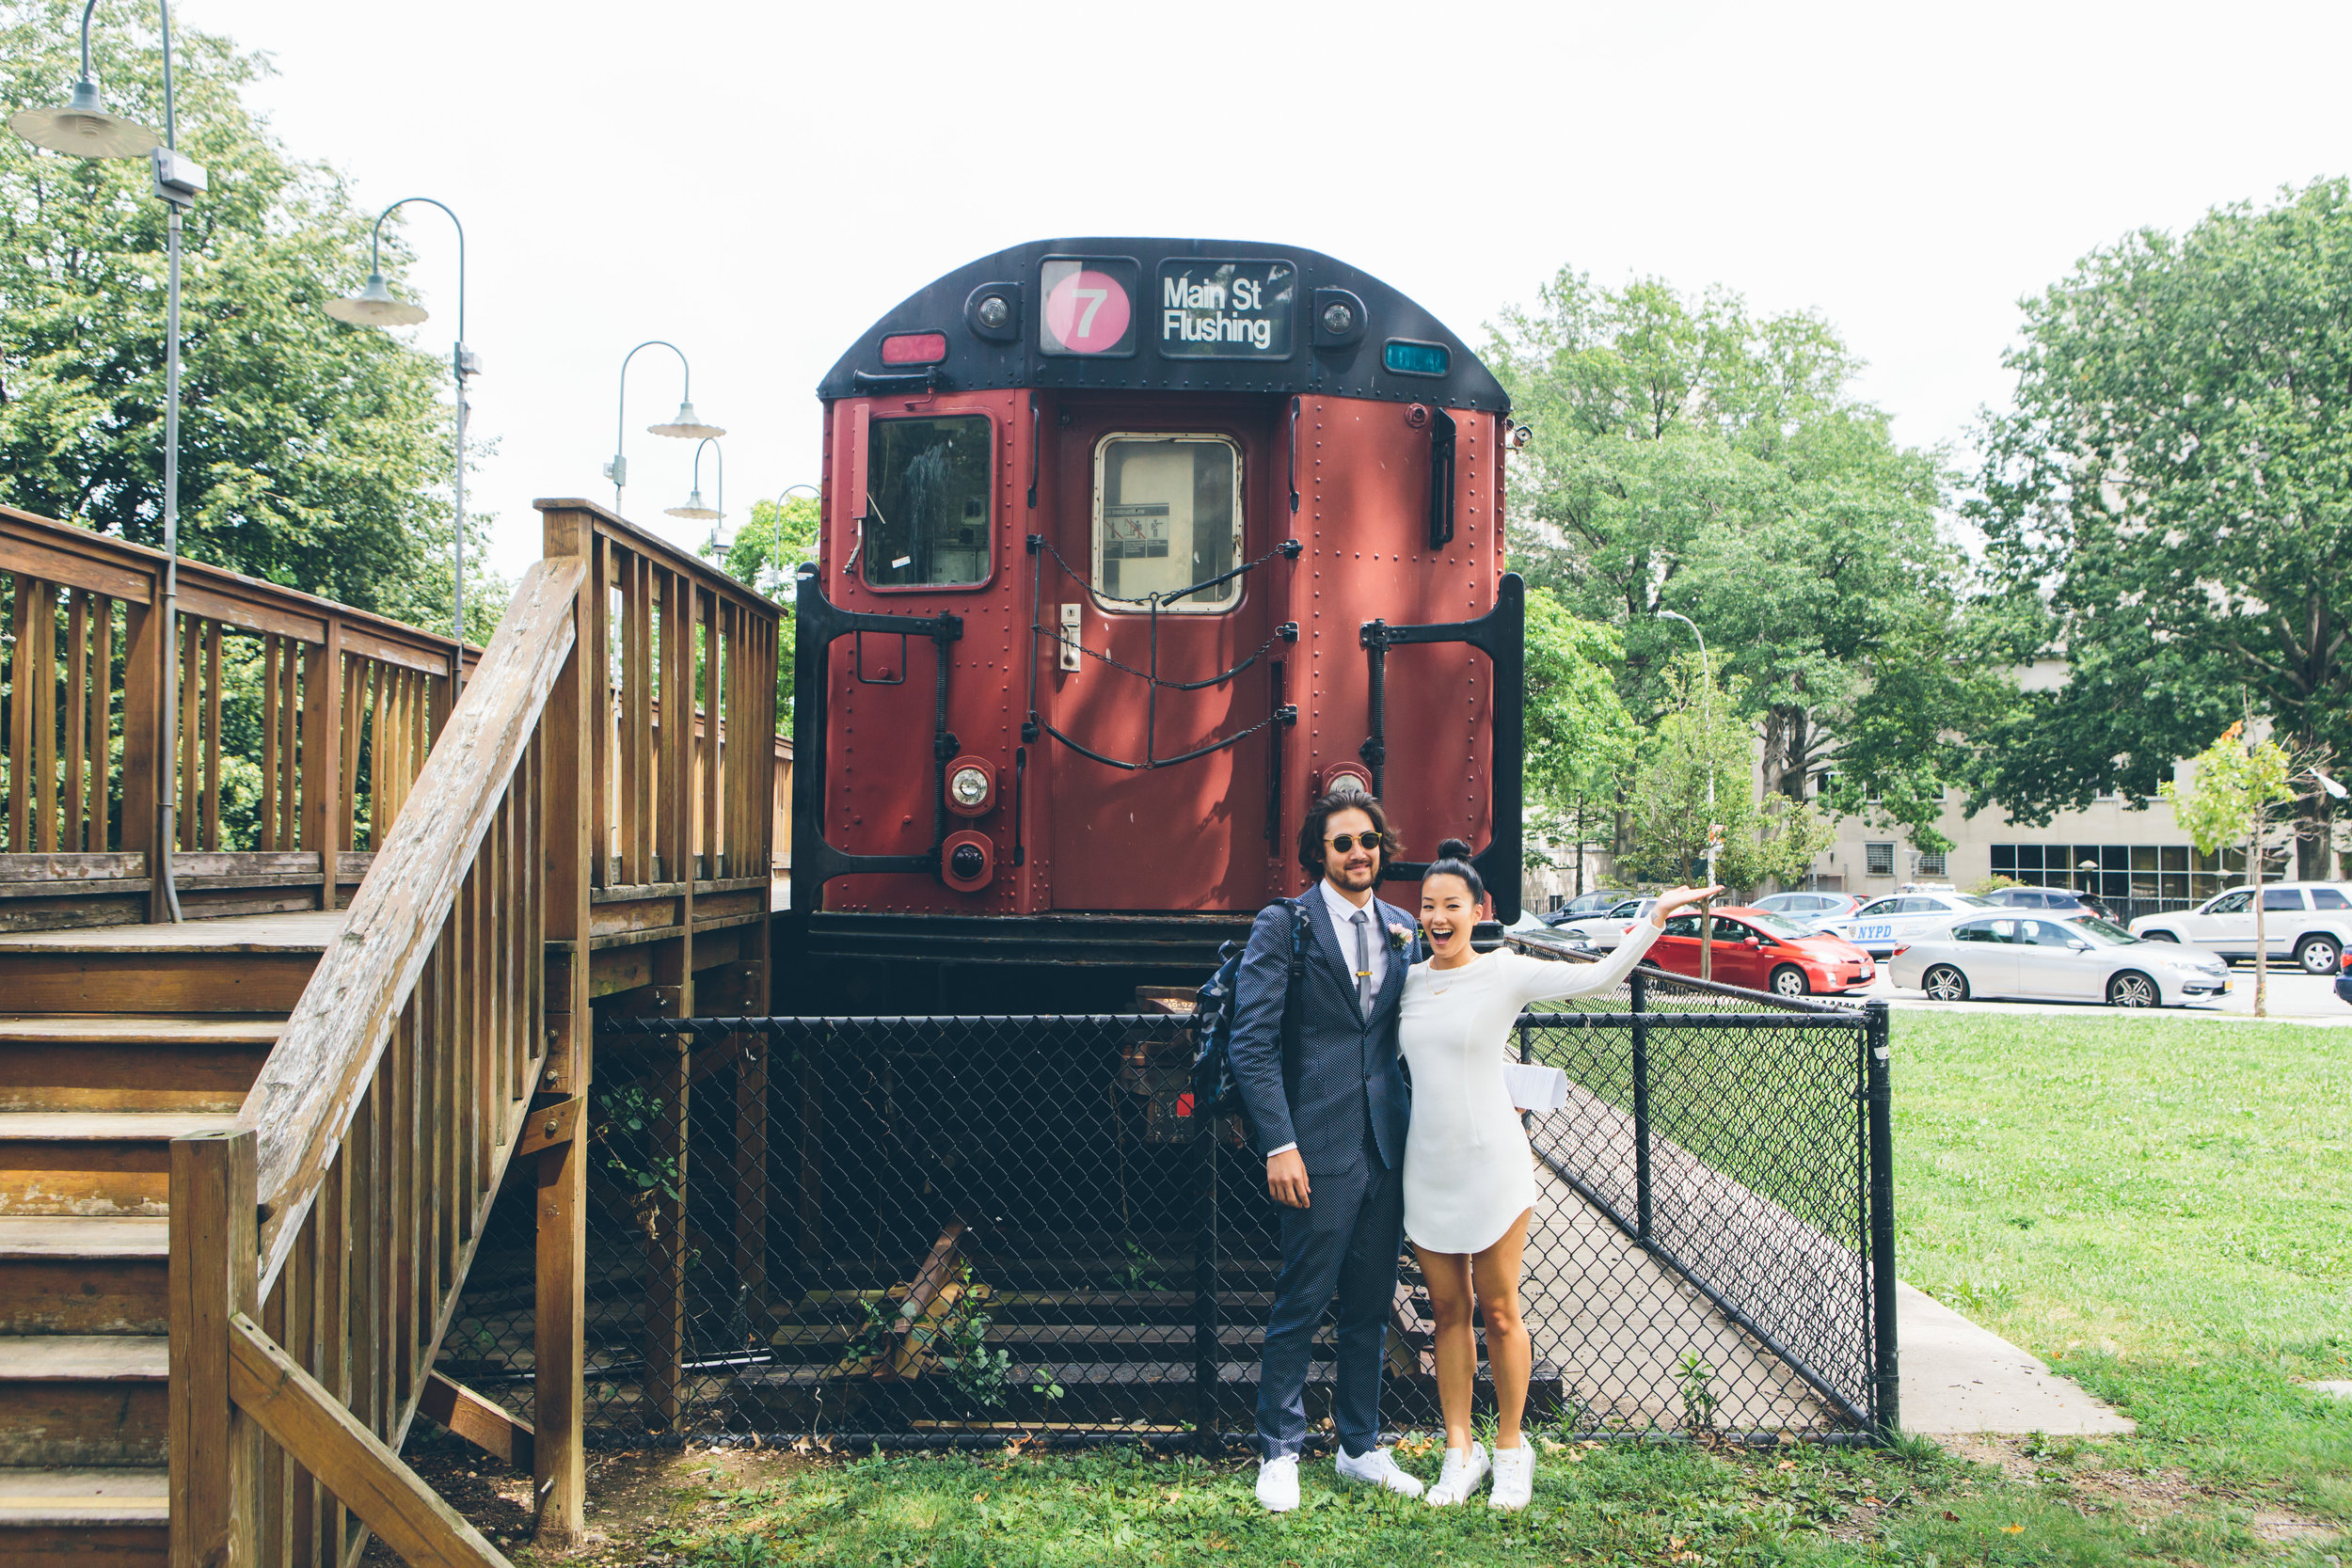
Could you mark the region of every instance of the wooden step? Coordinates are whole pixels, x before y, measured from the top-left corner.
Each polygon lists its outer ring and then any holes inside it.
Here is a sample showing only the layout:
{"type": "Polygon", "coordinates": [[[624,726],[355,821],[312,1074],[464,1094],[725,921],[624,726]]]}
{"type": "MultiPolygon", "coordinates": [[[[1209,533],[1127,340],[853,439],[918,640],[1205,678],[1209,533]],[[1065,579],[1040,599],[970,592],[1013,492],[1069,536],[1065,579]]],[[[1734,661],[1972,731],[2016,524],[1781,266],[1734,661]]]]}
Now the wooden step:
{"type": "Polygon", "coordinates": [[[0,1468],[0,1562],[15,1568],[164,1568],[168,1560],[167,1472],[159,1468],[0,1468]]]}
{"type": "Polygon", "coordinates": [[[281,1015],[177,1015],[124,1014],[0,1015],[0,1112],[58,1110],[236,1111],[284,1025],[281,1015]]]}
{"type": "Polygon", "coordinates": [[[167,1212],[169,1140],[196,1132],[231,1129],[237,1120],[232,1114],[167,1112],[0,1112],[0,1216],[160,1214],[167,1212]]]}
{"type": "Polygon", "coordinates": [[[0,1338],[0,1466],[160,1466],[166,1458],[168,1340],[160,1337],[49,1335],[0,1338]]]}
{"type": "Polygon", "coordinates": [[[42,1216],[0,1216],[0,1334],[89,1335],[162,1335],[167,1328],[168,1219],[164,1217],[42,1216]]]}
{"type": "Polygon", "coordinates": [[[342,930],[344,911],[315,911],[302,914],[256,915],[183,923],[0,934],[0,993],[15,1012],[45,1014],[289,1013],[323,953],[342,930]]]}

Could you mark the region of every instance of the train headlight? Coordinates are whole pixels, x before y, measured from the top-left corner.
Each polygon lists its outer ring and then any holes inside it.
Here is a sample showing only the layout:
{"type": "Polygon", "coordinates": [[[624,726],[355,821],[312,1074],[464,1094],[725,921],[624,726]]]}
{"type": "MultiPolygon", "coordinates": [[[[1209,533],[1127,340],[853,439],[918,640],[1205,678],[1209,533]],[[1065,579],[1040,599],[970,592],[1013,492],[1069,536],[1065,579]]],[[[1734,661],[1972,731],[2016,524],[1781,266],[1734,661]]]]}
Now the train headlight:
{"type": "Polygon", "coordinates": [[[992,295],[981,300],[976,309],[976,318],[982,326],[994,330],[1003,328],[1009,322],[1010,313],[1009,305],[1002,297],[992,295]]]}
{"type": "Polygon", "coordinates": [[[966,754],[955,757],[947,767],[946,785],[947,808],[953,813],[963,817],[978,817],[993,806],[996,783],[994,768],[985,758],[966,754]]]}
{"type": "Polygon", "coordinates": [[[1325,331],[1336,338],[1347,335],[1355,326],[1355,313],[1347,303],[1335,301],[1326,306],[1322,313],[1322,320],[1325,331]]]}

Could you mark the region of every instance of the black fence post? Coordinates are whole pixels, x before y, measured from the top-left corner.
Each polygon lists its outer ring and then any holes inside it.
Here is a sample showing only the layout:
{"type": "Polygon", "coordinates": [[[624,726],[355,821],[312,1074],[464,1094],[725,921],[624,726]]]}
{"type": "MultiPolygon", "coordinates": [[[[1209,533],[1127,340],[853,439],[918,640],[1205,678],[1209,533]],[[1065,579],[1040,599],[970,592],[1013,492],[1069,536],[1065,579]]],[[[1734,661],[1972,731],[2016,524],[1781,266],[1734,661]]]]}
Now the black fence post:
{"type": "Polygon", "coordinates": [[[1646,1022],[1648,981],[1645,974],[1638,966],[1629,976],[1630,1012],[1636,1016],[1630,1030],[1637,1207],[1637,1238],[1645,1246],[1651,1243],[1653,1232],[1653,1201],[1649,1062],[1648,1057],[1649,1027],[1646,1022]]]}
{"type": "Polygon", "coordinates": [[[1892,1155],[1889,1006],[1882,999],[1866,1004],[1865,1057],[1873,1334],[1873,1420],[1882,1438],[1891,1440],[1899,1433],[1898,1314],[1892,1155]]]}
{"type": "Polygon", "coordinates": [[[1194,1284],[1196,1442],[1203,1457],[1215,1456],[1221,1448],[1217,1428],[1219,1346],[1217,1230],[1218,1121],[1223,1118],[1201,1116],[1197,1138],[1203,1154],[1198,1192],[1194,1284]]]}

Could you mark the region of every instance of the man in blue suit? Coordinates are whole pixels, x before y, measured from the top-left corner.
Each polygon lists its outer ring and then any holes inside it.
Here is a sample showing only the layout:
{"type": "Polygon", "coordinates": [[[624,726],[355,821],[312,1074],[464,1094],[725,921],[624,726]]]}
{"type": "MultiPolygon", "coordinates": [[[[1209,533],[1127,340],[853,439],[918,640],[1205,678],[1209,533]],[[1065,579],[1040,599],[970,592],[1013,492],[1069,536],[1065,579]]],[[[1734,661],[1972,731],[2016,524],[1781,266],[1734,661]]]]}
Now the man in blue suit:
{"type": "Polygon", "coordinates": [[[1423,1489],[1377,1443],[1385,1332],[1394,1297],[1403,1236],[1402,1169],[1410,1101],[1398,1049],[1397,1022],[1406,969],[1420,958],[1416,917],[1375,896],[1382,867],[1394,847],[1379,802],[1360,791],[1327,794],[1310,810],[1299,835],[1299,859],[1318,879],[1301,899],[1279,901],[1260,912],[1240,968],[1229,1053],[1247,1120],[1266,1165],[1269,1194],[1281,1205],[1282,1262],[1264,1339],[1257,1416],[1261,1449],[1258,1499],[1269,1512],[1298,1506],[1297,1461],[1307,1430],[1303,1396],[1313,1334],[1336,1294],[1338,1305],[1334,1418],[1341,1448],[1336,1463],[1341,1479],[1416,1496],[1423,1489]],[[1292,984],[1293,931],[1301,926],[1302,962],[1292,984]]]}

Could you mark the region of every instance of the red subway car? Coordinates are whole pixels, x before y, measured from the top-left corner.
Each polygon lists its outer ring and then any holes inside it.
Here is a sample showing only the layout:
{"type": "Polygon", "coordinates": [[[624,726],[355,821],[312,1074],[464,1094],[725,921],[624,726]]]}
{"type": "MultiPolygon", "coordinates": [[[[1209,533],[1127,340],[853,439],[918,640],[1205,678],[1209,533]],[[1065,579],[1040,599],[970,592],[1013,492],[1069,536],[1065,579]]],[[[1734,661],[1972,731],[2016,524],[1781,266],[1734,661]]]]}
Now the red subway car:
{"type": "Polygon", "coordinates": [[[1505,392],[1479,359],[1423,308],[1355,267],[1297,246],[1224,241],[1087,238],[1033,243],[981,259],[924,287],[873,325],[825,376],[821,548],[798,583],[791,914],[786,926],[805,976],[867,975],[858,1001],[929,1010],[955,997],[904,994],[907,967],[1012,966],[1031,998],[1046,974],[1096,972],[1105,997],[1136,980],[1194,976],[1265,901],[1306,885],[1295,836],[1312,799],[1351,783],[1386,800],[1412,866],[1448,834],[1476,843],[1504,921],[1518,913],[1522,594],[1503,557],[1503,453],[1515,437],[1505,392]]]}

